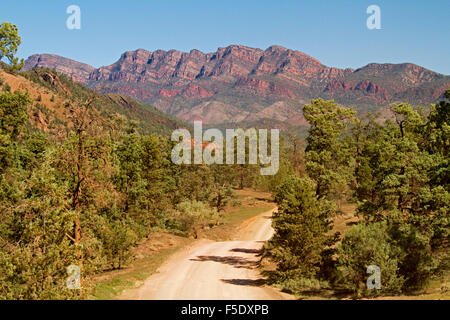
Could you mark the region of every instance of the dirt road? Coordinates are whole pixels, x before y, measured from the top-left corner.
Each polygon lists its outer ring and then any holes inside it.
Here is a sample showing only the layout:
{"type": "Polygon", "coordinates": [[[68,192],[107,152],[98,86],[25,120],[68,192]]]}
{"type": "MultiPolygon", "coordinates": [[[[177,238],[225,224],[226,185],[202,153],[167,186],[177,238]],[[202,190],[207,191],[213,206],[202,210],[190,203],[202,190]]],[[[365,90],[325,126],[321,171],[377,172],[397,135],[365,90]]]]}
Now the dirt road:
{"type": "Polygon", "coordinates": [[[256,269],[258,259],[257,254],[266,240],[270,239],[273,233],[271,226],[271,217],[273,209],[245,222],[236,233],[235,241],[219,242],[203,240],[191,247],[175,255],[159,269],[158,273],[148,278],[140,288],[129,290],[121,294],[120,299],[168,300],[199,300],[210,299],[251,300],[262,299],[266,300],[273,299],[292,299],[292,297],[264,284],[264,280],[256,269]]]}

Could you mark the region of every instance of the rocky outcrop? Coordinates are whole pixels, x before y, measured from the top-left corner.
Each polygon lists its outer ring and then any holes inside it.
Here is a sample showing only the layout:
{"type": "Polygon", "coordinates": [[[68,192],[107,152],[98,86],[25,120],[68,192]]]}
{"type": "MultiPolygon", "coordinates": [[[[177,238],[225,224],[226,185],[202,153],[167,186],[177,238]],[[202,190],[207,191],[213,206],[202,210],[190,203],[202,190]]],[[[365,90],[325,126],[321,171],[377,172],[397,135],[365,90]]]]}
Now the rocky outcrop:
{"type": "Polygon", "coordinates": [[[90,74],[95,71],[95,68],[86,64],[82,63],[55,55],[51,54],[43,54],[37,55],[37,54],[29,57],[25,62],[23,69],[25,71],[37,68],[47,68],[55,70],[66,75],[70,77],[75,81],[83,83],[86,83],[89,78],[90,74]]]}
{"type": "Polygon", "coordinates": [[[279,46],[272,46],[264,50],[238,45],[232,45],[207,54],[197,50],[186,52],[157,50],[153,52],[142,49],[123,53],[118,61],[111,65],[97,69],[68,59],[52,55],[33,55],[26,61],[25,68],[48,67],[71,76],[75,80],[92,87],[99,87],[106,92],[124,94],[152,104],[166,112],[189,120],[200,117],[202,111],[209,115],[205,117],[217,121],[229,121],[242,118],[269,117],[276,119],[297,119],[302,122],[301,115],[285,107],[295,100],[300,105],[315,97],[332,98],[343,105],[362,106],[373,105],[384,106],[396,101],[425,104],[433,102],[441,96],[443,91],[450,86],[450,77],[439,74],[413,64],[370,64],[357,70],[328,67],[304,53],[279,46]]]}
{"type": "Polygon", "coordinates": [[[273,82],[263,80],[255,78],[240,78],[235,82],[234,88],[246,93],[251,94],[258,95],[264,97],[272,96],[273,97],[284,97],[288,99],[294,99],[296,96],[293,91],[296,90],[292,87],[280,85],[273,82]]]}
{"type": "Polygon", "coordinates": [[[359,92],[363,94],[372,96],[375,101],[379,104],[385,103],[389,101],[390,97],[388,90],[374,83],[369,80],[365,80],[354,83],[350,82],[333,80],[328,83],[323,91],[335,96],[343,95],[352,92],[359,92]]]}

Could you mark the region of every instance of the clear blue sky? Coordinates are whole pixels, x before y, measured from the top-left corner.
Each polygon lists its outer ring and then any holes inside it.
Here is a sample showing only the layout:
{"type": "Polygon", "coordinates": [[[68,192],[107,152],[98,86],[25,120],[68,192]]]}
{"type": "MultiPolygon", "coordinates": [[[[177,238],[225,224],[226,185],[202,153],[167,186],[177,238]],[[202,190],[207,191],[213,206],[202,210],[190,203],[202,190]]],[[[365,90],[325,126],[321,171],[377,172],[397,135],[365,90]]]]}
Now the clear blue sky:
{"type": "Polygon", "coordinates": [[[142,48],[152,51],[158,49],[175,49],[185,51],[195,48],[207,53],[231,44],[240,44],[264,49],[273,44],[277,44],[309,54],[328,66],[358,68],[371,62],[390,63],[411,62],[444,74],[450,75],[450,0],[387,0],[329,0],[277,0],[273,1],[259,0],[171,0],[161,1],[143,0],[111,1],[93,0],[48,0],[44,1],[20,0],[1,1],[0,21],[14,22],[19,28],[23,43],[18,54],[25,58],[34,53],[52,53],[90,64],[97,67],[115,62],[124,51],[142,48]],[[66,8],[73,4],[81,6],[81,30],[67,30],[66,25],[66,8]],[[366,26],[367,7],[373,4],[380,6],[382,30],[368,30],[366,26]]]}

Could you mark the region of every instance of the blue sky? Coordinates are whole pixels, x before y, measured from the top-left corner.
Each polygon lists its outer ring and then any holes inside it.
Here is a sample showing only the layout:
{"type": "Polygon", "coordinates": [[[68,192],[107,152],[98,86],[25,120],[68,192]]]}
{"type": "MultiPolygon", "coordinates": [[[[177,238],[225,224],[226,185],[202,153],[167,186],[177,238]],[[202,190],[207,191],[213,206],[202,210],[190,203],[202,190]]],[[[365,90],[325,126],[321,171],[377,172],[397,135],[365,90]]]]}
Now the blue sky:
{"type": "Polygon", "coordinates": [[[34,53],[54,53],[98,67],[115,62],[124,51],[142,48],[152,51],[158,49],[175,49],[185,51],[195,48],[207,53],[231,44],[240,44],[264,49],[273,44],[277,44],[309,54],[328,66],[358,68],[371,62],[390,63],[411,62],[444,74],[450,75],[450,0],[421,1],[417,0],[328,0],[278,0],[274,1],[258,0],[184,0],[149,1],[139,0],[116,1],[54,0],[49,1],[15,0],[1,3],[0,20],[15,23],[19,28],[23,43],[18,54],[25,58],[34,53]],[[81,30],[67,30],[66,25],[66,8],[73,4],[81,7],[81,30]],[[381,30],[370,30],[366,28],[367,7],[374,4],[381,8],[381,30]]]}

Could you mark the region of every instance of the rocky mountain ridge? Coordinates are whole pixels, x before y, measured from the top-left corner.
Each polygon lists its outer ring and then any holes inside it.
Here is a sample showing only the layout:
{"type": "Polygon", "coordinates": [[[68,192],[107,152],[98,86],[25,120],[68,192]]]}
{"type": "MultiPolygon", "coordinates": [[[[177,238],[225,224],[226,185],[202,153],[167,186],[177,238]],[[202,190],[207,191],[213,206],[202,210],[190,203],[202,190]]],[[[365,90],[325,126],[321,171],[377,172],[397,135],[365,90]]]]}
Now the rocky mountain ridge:
{"type": "Polygon", "coordinates": [[[398,64],[378,64],[372,63],[358,69],[342,69],[325,66],[317,60],[301,52],[278,46],[272,46],[264,50],[237,45],[232,45],[212,53],[204,53],[195,49],[189,52],[157,50],[153,52],[142,49],[123,53],[118,61],[111,65],[96,69],[85,64],[53,55],[32,55],[25,63],[25,70],[42,67],[54,69],[67,75],[91,88],[98,87],[104,92],[124,94],[153,105],[163,111],[186,121],[200,119],[207,123],[250,121],[266,118],[289,122],[296,125],[304,123],[301,114],[301,106],[314,98],[334,99],[341,104],[355,107],[361,111],[373,111],[392,103],[401,101],[417,104],[429,104],[439,99],[450,85],[450,77],[426,69],[410,63],[398,64]]]}

